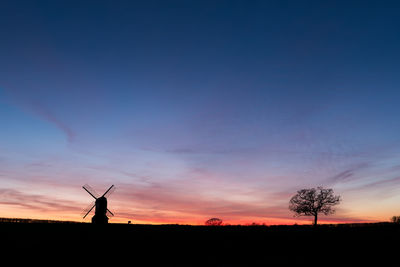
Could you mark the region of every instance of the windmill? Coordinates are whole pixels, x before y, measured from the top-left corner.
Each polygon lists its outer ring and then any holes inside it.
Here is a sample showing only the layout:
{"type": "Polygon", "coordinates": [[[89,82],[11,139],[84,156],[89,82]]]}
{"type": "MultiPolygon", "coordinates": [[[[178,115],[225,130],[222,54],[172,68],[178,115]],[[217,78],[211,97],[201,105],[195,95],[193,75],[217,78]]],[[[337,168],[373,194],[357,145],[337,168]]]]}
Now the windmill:
{"type": "Polygon", "coordinates": [[[114,216],[114,215],[107,207],[107,199],[110,194],[115,190],[115,186],[113,185],[101,196],[93,189],[88,185],[87,184],[83,186],[83,189],[91,195],[95,200],[88,208],[84,210],[85,215],[83,216],[83,220],[90,213],[93,208],[95,208],[95,214],[92,218],[92,223],[97,224],[107,224],[109,219],[108,217],[114,216]]]}

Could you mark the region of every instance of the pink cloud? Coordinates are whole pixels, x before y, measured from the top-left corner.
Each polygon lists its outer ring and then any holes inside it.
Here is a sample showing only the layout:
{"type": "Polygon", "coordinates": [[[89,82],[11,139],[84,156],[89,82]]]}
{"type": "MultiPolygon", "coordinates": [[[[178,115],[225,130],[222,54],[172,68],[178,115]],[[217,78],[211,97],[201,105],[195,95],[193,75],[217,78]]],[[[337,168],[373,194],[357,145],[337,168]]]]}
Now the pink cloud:
{"type": "Polygon", "coordinates": [[[71,213],[81,212],[80,205],[75,202],[67,200],[58,200],[48,197],[41,195],[28,194],[18,190],[10,189],[0,189],[0,205],[10,205],[18,207],[27,208],[34,212],[43,212],[47,213],[52,212],[73,212],[71,213]]]}

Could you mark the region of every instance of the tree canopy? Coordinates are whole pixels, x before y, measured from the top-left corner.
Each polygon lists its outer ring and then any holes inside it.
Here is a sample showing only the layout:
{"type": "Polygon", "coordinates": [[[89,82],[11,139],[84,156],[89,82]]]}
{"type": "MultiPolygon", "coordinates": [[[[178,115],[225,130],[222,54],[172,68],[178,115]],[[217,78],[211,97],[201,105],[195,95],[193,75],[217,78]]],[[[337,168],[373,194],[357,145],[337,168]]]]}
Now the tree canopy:
{"type": "Polygon", "coordinates": [[[208,220],[205,223],[205,225],[210,226],[218,226],[222,225],[222,221],[223,222],[221,219],[217,218],[212,218],[208,220]]]}
{"type": "Polygon", "coordinates": [[[333,189],[325,189],[321,187],[316,188],[304,189],[297,191],[297,194],[293,196],[290,200],[289,205],[289,209],[295,213],[295,216],[314,216],[314,224],[317,225],[318,214],[321,213],[325,215],[329,215],[334,213],[335,211],[332,207],[340,203],[341,197],[334,194],[333,189]]]}

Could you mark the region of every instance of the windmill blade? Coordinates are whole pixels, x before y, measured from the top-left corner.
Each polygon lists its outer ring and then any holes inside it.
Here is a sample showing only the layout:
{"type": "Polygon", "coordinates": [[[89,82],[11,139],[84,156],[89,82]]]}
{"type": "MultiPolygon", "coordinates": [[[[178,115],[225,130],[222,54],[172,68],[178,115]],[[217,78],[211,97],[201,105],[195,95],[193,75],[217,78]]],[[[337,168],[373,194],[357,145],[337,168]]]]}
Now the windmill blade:
{"type": "Polygon", "coordinates": [[[116,187],[113,185],[102,195],[106,198],[107,198],[114,192],[116,187]]]}
{"type": "Polygon", "coordinates": [[[107,217],[110,217],[114,216],[114,215],[108,208],[106,212],[107,217]]]}
{"type": "Polygon", "coordinates": [[[88,211],[92,209],[93,207],[94,205],[95,207],[95,201],[92,201],[86,208],[82,210],[81,215],[82,216],[83,216],[88,213],[88,211]]]}
{"type": "Polygon", "coordinates": [[[81,213],[86,215],[83,216],[83,219],[85,219],[85,218],[95,206],[95,202],[93,202],[81,213]]]}
{"type": "Polygon", "coordinates": [[[92,197],[96,199],[99,198],[99,194],[92,188],[88,185],[86,183],[83,187],[83,189],[89,193],[92,197]]]}

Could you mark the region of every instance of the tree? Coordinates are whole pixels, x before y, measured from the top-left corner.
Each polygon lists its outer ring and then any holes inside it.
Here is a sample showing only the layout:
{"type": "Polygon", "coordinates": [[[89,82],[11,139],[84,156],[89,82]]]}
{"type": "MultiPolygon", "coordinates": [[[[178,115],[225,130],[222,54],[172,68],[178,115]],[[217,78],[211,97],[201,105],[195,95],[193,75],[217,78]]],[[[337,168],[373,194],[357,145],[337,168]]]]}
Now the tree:
{"type": "Polygon", "coordinates": [[[210,226],[218,226],[222,225],[222,221],[223,222],[221,219],[217,218],[212,218],[208,220],[205,223],[205,225],[210,226]]]}
{"type": "Polygon", "coordinates": [[[325,189],[321,187],[316,187],[318,188],[304,189],[297,191],[297,194],[290,199],[289,209],[294,212],[295,212],[295,216],[302,216],[300,215],[309,216],[314,216],[314,225],[317,225],[318,214],[322,213],[325,215],[333,214],[335,211],[332,207],[340,203],[342,197],[338,196],[335,196],[332,189],[325,189]]]}
{"type": "Polygon", "coordinates": [[[391,219],[392,222],[398,224],[400,224],[400,216],[393,216],[391,219]]]}

